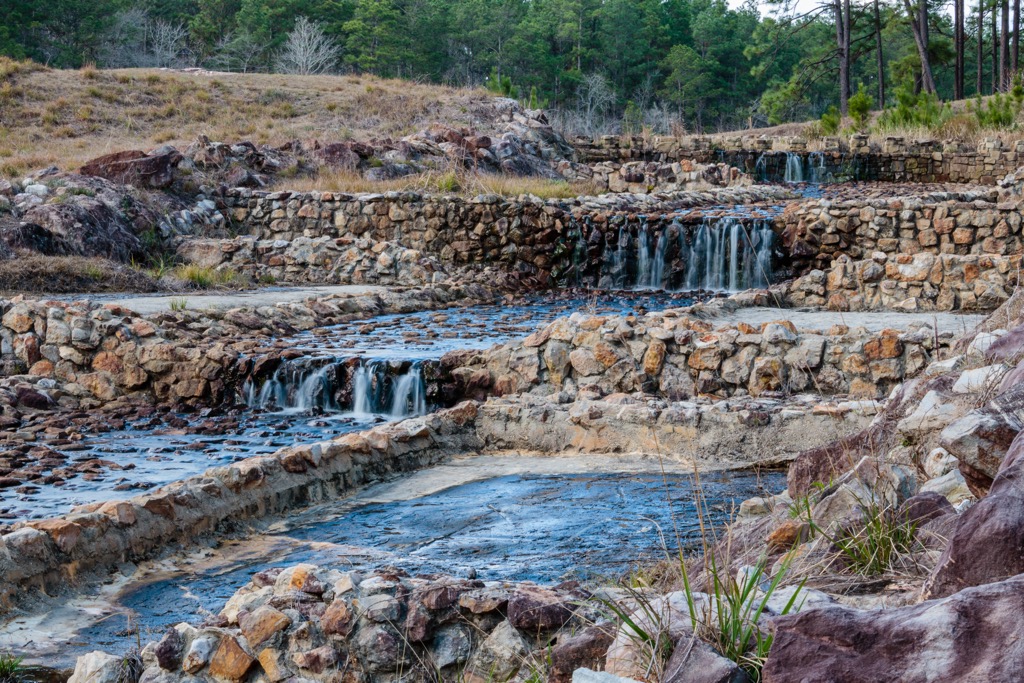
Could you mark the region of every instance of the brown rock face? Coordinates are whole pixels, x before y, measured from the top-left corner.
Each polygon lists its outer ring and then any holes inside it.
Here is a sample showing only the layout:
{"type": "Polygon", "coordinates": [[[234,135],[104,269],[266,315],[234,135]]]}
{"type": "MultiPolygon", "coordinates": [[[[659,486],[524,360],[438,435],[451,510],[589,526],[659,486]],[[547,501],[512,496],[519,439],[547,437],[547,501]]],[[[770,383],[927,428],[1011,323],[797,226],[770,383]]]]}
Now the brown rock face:
{"type": "Polygon", "coordinates": [[[255,659],[238,641],[235,637],[227,636],[222,638],[209,664],[208,672],[211,676],[232,681],[241,680],[248,671],[255,659]]]}
{"type": "Polygon", "coordinates": [[[325,633],[346,636],[350,634],[353,628],[354,622],[354,618],[351,610],[344,600],[336,598],[328,607],[321,620],[321,625],[325,633]]]}
{"type": "Polygon", "coordinates": [[[987,496],[961,515],[947,545],[925,587],[927,597],[940,597],[950,595],[966,587],[981,585],[1024,573],[1024,432],[1013,442],[987,496]]]}
{"type": "Polygon", "coordinates": [[[557,629],[566,623],[572,615],[572,610],[565,600],[551,591],[539,588],[522,588],[515,593],[509,601],[508,610],[508,620],[515,628],[528,633],[557,629]]]}
{"type": "Polygon", "coordinates": [[[838,606],[827,606],[775,619],[775,639],[761,679],[766,683],[806,683],[812,681],[828,681],[838,683],[877,683],[883,681],[899,681],[903,683],[924,683],[928,681],[1014,681],[1024,665],[1024,644],[1017,634],[1024,625],[1024,576],[965,590],[951,597],[893,610],[860,611],[838,606]]]}
{"type": "Polygon", "coordinates": [[[171,152],[151,156],[139,150],[128,150],[104,156],[91,160],[78,170],[81,175],[102,177],[117,183],[160,189],[170,186],[174,178],[174,169],[182,157],[178,152],[171,152]]]}
{"type": "Polygon", "coordinates": [[[242,633],[252,648],[257,648],[276,633],[288,627],[291,623],[291,619],[283,613],[273,607],[265,606],[259,608],[253,612],[243,615],[239,620],[242,633]]]}
{"type": "Polygon", "coordinates": [[[572,674],[576,669],[585,668],[596,670],[602,668],[609,647],[614,639],[615,627],[611,624],[598,624],[560,641],[551,651],[548,683],[569,683],[572,679],[572,674]]]}

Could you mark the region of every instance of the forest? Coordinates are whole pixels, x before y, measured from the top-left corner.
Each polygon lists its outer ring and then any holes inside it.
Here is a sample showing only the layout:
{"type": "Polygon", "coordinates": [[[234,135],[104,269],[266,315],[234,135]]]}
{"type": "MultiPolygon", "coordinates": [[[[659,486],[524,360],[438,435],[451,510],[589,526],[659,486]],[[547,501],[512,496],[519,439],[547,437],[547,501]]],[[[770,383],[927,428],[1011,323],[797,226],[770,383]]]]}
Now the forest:
{"type": "Polygon", "coordinates": [[[149,0],[5,0],[5,19],[0,28],[0,54],[59,68],[195,67],[224,71],[306,73],[358,73],[467,87],[483,86],[555,112],[567,130],[591,134],[619,131],[716,132],[847,114],[851,96],[856,108],[912,107],[1012,90],[1019,59],[1019,0],[954,1],[946,4],[924,0],[821,0],[750,2],[734,9],[721,0],[149,0]]]}

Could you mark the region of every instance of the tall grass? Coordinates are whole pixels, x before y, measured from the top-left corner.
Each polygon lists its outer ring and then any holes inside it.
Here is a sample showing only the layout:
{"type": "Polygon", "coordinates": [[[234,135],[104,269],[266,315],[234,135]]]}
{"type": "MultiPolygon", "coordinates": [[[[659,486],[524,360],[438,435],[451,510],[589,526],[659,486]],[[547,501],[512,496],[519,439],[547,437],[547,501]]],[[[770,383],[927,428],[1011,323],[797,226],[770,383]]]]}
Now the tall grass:
{"type": "Polygon", "coordinates": [[[24,670],[22,663],[23,657],[13,655],[9,653],[0,652],[0,683],[15,683],[19,682],[24,670]]]}

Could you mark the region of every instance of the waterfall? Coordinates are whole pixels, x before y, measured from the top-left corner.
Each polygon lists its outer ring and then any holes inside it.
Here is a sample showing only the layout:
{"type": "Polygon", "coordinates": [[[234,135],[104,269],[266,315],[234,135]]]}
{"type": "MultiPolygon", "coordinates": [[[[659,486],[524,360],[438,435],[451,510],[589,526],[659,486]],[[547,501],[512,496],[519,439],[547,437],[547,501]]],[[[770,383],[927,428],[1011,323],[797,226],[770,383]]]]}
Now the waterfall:
{"type": "Polygon", "coordinates": [[[651,249],[649,229],[649,225],[646,217],[640,216],[640,226],[638,234],[638,271],[636,283],[636,288],[648,288],[650,280],[650,273],[652,268],[651,261],[651,249]]]}
{"type": "Polygon", "coordinates": [[[784,181],[788,183],[797,183],[804,182],[803,163],[799,154],[788,152],[786,158],[786,166],[785,170],[784,181]]]}
{"type": "Polygon", "coordinates": [[[762,153],[758,158],[755,165],[755,178],[757,182],[768,182],[768,168],[767,170],[768,160],[766,154],[762,153]]]}
{"type": "Polygon", "coordinates": [[[771,258],[774,235],[768,222],[760,222],[748,228],[735,218],[728,217],[719,219],[712,224],[705,221],[692,237],[687,256],[686,287],[689,291],[700,289],[738,291],[743,289],[765,287],[772,281],[771,258]]]}
{"type": "Polygon", "coordinates": [[[574,217],[571,224],[576,230],[577,233],[576,242],[573,249],[573,268],[576,287],[583,286],[583,273],[587,265],[588,255],[588,244],[584,230],[574,217]]]}
{"type": "Polygon", "coordinates": [[[425,385],[422,374],[421,367],[417,364],[413,364],[408,372],[398,378],[394,385],[390,414],[394,418],[401,418],[409,416],[422,415],[426,413],[425,385]]]}
{"type": "Polygon", "coordinates": [[[400,375],[391,374],[392,365],[388,362],[371,360],[360,364],[354,372],[352,386],[352,414],[364,416],[385,414],[396,419],[427,413],[426,396],[426,388],[420,363],[413,363],[406,372],[400,375]]]}
{"type": "Polygon", "coordinates": [[[808,160],[809,182],[813,184],[820,184],[827,181],[829,175],[826,165],[826,161],[824,153],[820,152],[814,152],[809,155],[808,160]]]}
{"type": "Polygon", "coordinates": [[[628,273],[627,272],[627,262],[630,238],[627,225],[623,225],[619,231],[616,249],[614,253],[612,265],[612,277],[615,289],[625,289],[627,286],[628,273]]]}
{"type": "Polygon", "coordinates": [[[649,285],[650,289],[661,289],[663,285],[664,274],[666,255],[668,240],[668,230],[666,227],[658,236],[650,270],[649,285]]]}
{"type": "Polygon", "coordinates": [[[252,383],[246,383],[243,389],[247,406],[256,408],[275,409],[287,412],[336,412],[340,410],[335,398],[336,388],[335,378],[340,365],[337,361],[324,361],[324,359],[303,359],[283,363],[274,373],[272,377],[265,381],[258,391],[252,383]]]}
{"type": "MultiPolygon", "coordinates": [[[[336,398],[340,390],[339,373],[343,377],[345,361],[338,359],[313,358],[285,362],[258,388],[250,381],[243,386],[243,396],[248,407],[292,413],[346,413],[336,398]]],[[[399,363],[371,360],[356,365],[351,375],[351,414],[361,416],[387,415],[395,419],[427,414],[426,389],[421,363],[413,363],[403,372],[399,363]]]]}

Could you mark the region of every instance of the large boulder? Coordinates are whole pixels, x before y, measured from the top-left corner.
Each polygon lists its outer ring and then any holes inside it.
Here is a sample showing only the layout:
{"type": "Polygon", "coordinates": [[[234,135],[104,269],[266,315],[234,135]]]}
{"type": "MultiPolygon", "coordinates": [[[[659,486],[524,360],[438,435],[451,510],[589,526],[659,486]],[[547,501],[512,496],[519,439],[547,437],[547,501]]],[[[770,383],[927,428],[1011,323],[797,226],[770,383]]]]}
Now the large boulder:
{"type": "Polygon", "coordinates": [[[31,229],[31,241],[46,250],[42,253],[68,253],[84,256],[100,256],[124,262],[144,256],[143,245],[127,217],[107,203],[96,198],[82,195],[61,203],[37,205],[25,213],[23,220],[39,227],[31,229]],[[43,232],[50,233],[46,237],[43,232]]]}
{"type": "Polygon", "coordinates": [[[1012,443],[987,496],[961,515],[945,549],[925,586],[925,595],[930,598],[950,595],[965,588],[989,583],[1024,573],[1024,431],[1012,443]]]}
{"type": "Polygon", "coordinates": [[[101,177],[114,182],[144,188],[161,189],[169,187],[174,182],[174,170],[183,156],[173,148],[153,155],[137,150],[130,150],[118,152],[93,159],[79,169],[80,175],[101,177]]]}
{"type": "Polygon", "coordinates": [[[765,683],[802,683],[817,681],[851,683],[959,681],[1014,681],[1024,669],[1024,641],[1017,635],[1024,626],[1024,575],[1006,581],[968,589],[941,600],[934,600],[899,609],[865,611],[839,606],[829,606],[775,619],[775,639],[761,678],[765,683]]]}

